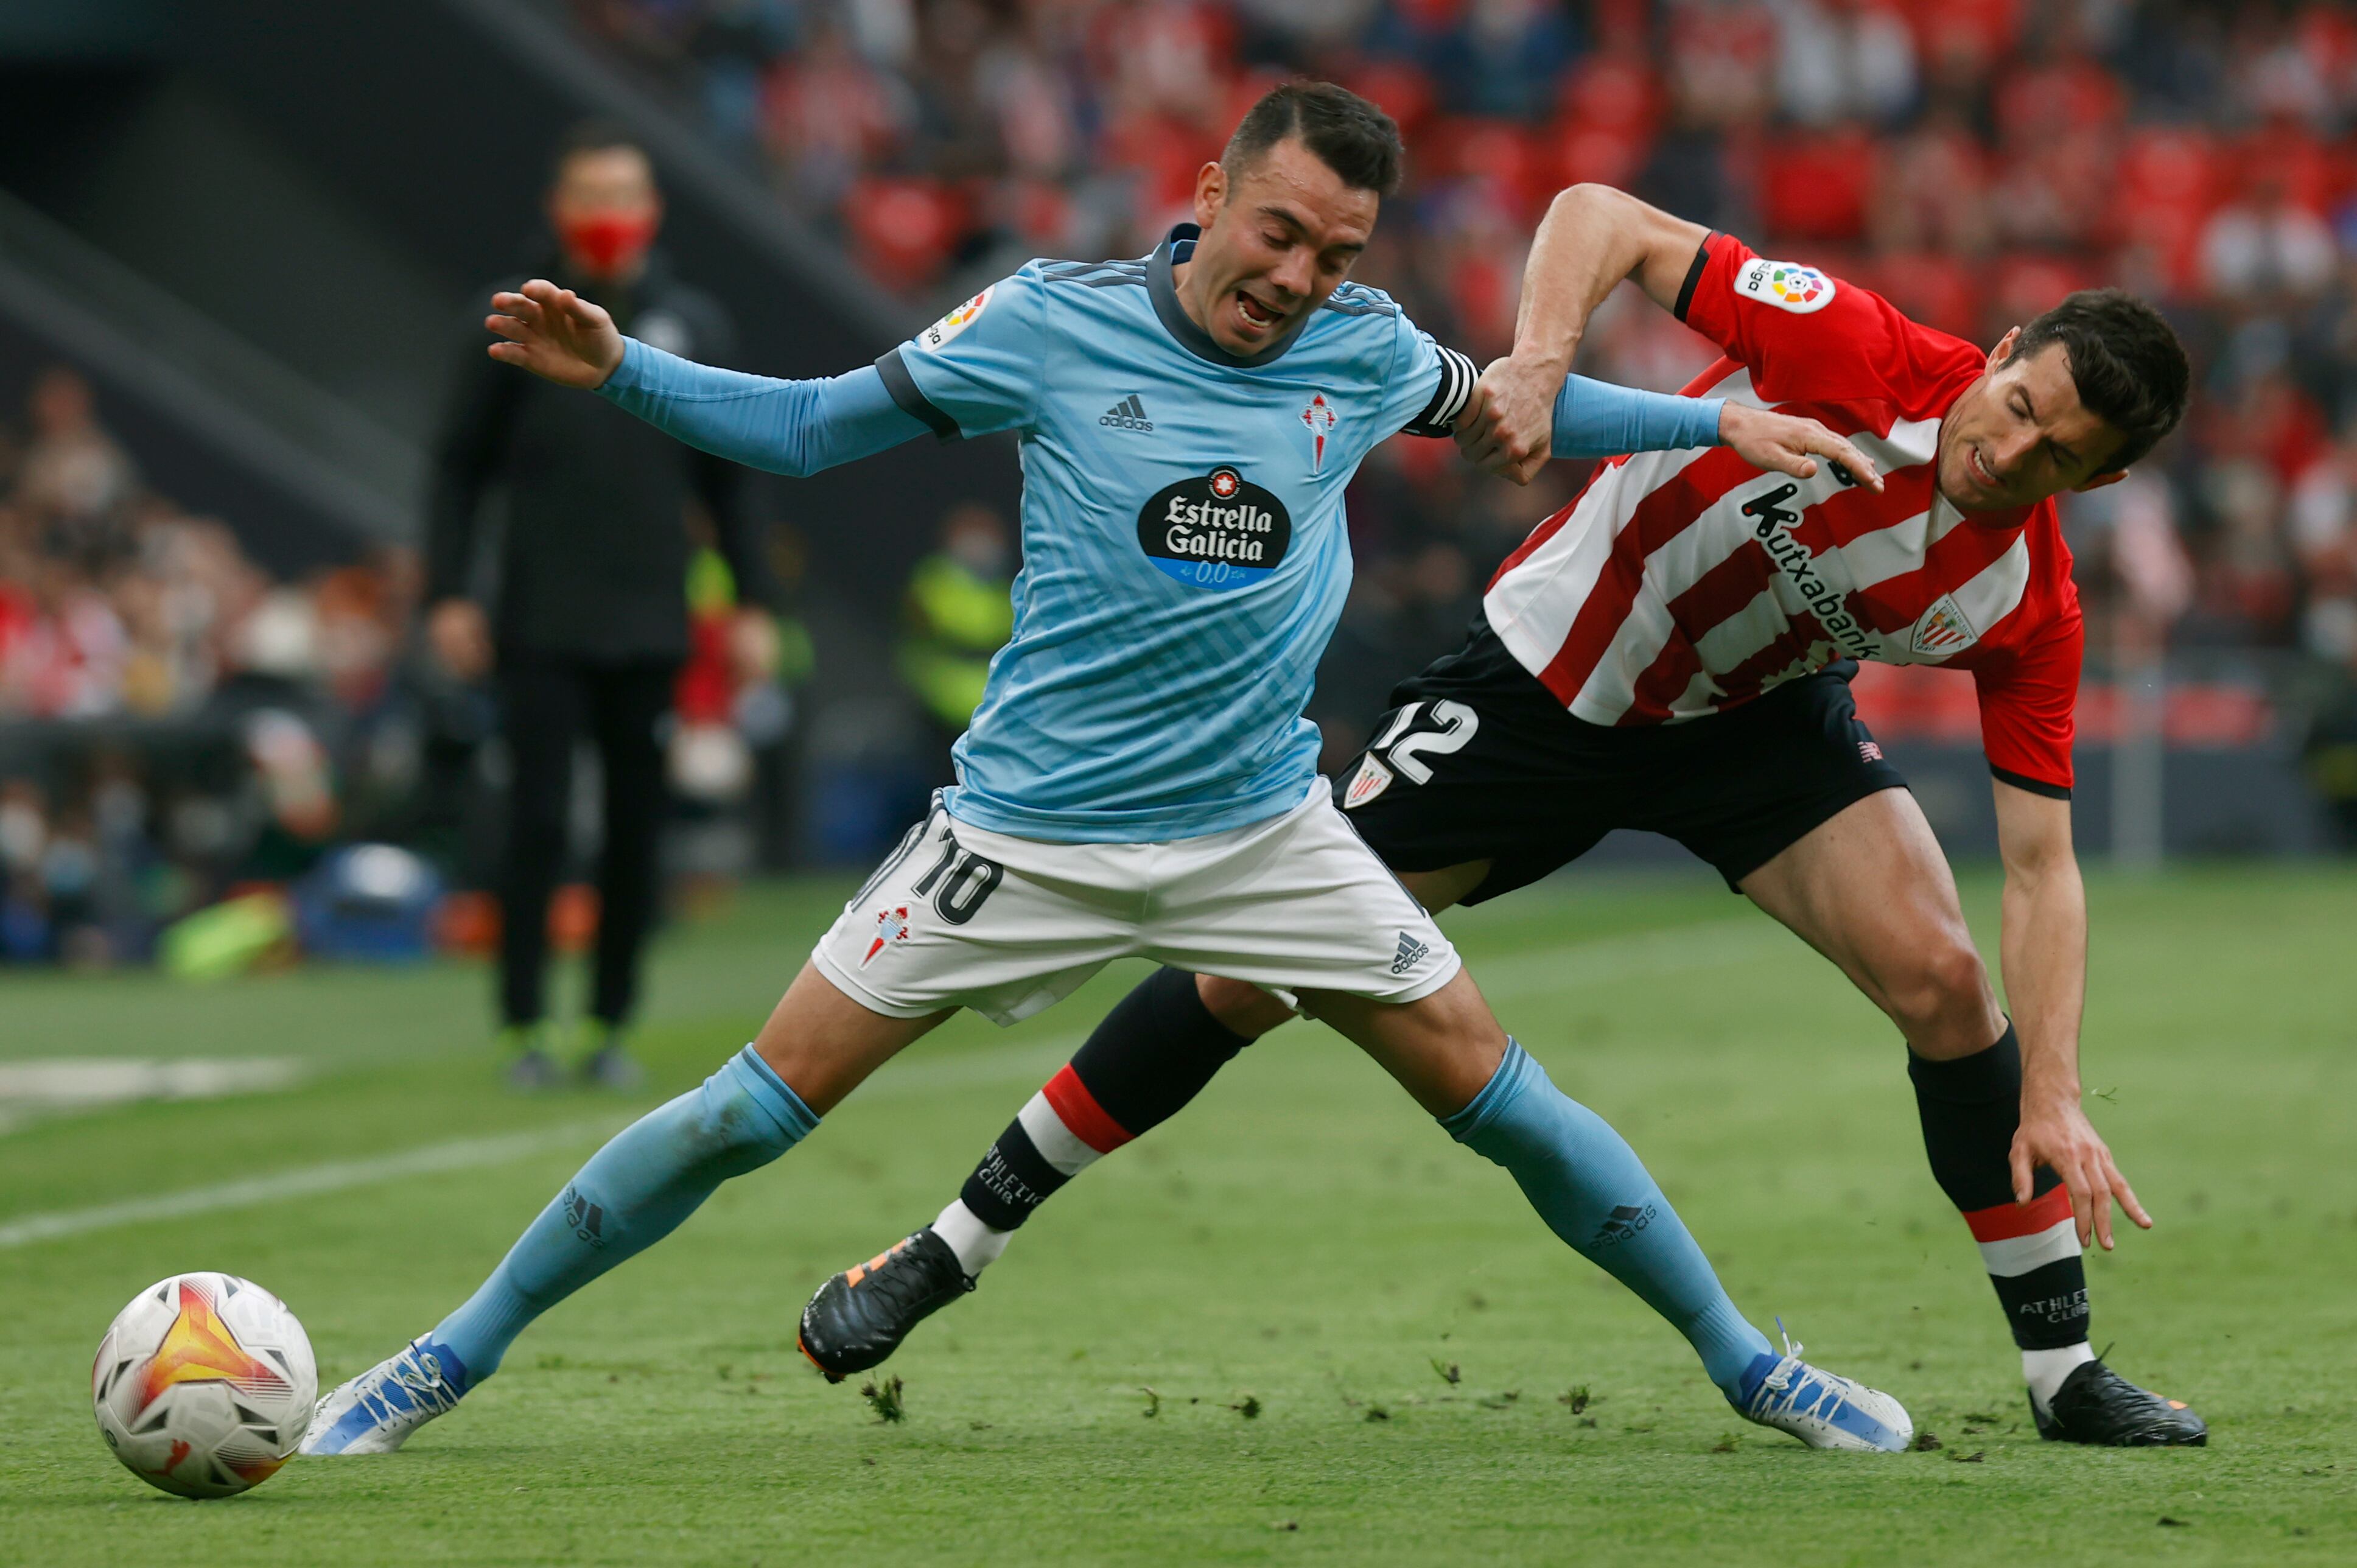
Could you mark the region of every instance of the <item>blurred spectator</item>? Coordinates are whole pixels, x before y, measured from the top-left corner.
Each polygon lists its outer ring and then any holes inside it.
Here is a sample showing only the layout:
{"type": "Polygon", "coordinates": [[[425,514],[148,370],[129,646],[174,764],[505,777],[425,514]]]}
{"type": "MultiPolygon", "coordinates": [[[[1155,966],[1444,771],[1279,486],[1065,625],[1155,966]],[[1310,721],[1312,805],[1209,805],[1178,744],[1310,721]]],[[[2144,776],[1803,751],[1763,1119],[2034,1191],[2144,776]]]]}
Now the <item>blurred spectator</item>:
{"type": "Polygon", "coordinates": [[[32,381],[21,450],[1,426],[0,517],[0,961],[100,965],[147,958],[162,925],[242,880],[301,871],[341,817],[328,747],[361,732],[368,714],[383,707],[414,586],[412,553],[384,548],[304,582],[271,582],[221,521],[192,517],[143,483],[137,463],[105,426],[98,397],[78,371],[51,366],[32,381]],[[258,704],[277,704],[280,743],[248,751],[244,714],[258,704]],[[296,805],[284,761],[298,755],[311,779],[307,800],[296,805]]]}
{"type": "Polygon", "coordinates": [[[931,758],[940,783],[952,779],[948,748],[965,731],[983,695],[991,658],[1012,634],[1013,612],[1010,592],[1017,562],[1006,524],[994,509],[973,502],[953,509],[942,522],[938,548],[913,567],[905,600],[904,627],[897,652],[898,671],[920,704],[936,735],[931,758]]]}
{"type": "Polygon", "coordinates": [[[37,377],[27,405],[31,435],[0,514],[0,717],[92,718],[122,714],[152,717],[198,713],[228,681],[257,676],[364,708],[385,687],[414,590],[414,556],[388,548],[307,582],[273,584],[243,553],[229,527],[192,516],[142,486],[135,464],[102,425],[90,385],[74,371],[55,366],[37,377]]]}
{"type": "Polygon", "coordinates": [[[31,433],[18,474],[14,501],[43,533],[49,549],[92,571],[104,570],[128,545],[129,510],[137,488],[137,475],[126,454],[97,424],[91,389],[78,372],[64,367],[51,367],[36,381],[29,402],[31,433]]]}
{"type": "Polygon", "coordinates": [[[2290,501],[2290,540],[2306,589],[2301,630],[2303,644],[2317,659],[2357,670],[2357,425],[2344,427],[2341,442],[2309,466],[2296,484],[2290,501]]]}
{"type": "Polygon", "coordinates": [[[1779,104],[1789,118],[1803,124],[1829,125],[1849,118],[1880,124],[1895,123],[1911,107],[1916,91],[1915,39],[1899,10],[1878,0],[1783,0],[1776,8],[1779,33],[1777,79],[1779,104]]]}
{"type": "MultiPolygon", "coordinates": [[[[587,738],[598,752],[603,800],[593,1000],[579,1071],[593,1081],[625,1088],[639,1077],[621,1038],[634,1004],[643,945],[657,910],[660,837],[666,812],[664,733],[672,718],[678,671],[689,654],[690,502],[699,503],[734,581],[727,647],[741,669],[764,675],[777,663],[776,636],[765,608],[774,596],[745,470],[680,444],[608,403],[549,384],[488,357],[477,328],[444,426],[428,525],[426,632],[445,669],[461,682],[496,672],[509,772],[499,1002],[513,1083],[542,1088],[562,1077],[544,1007],[549,908],[570,853],[575,746],[587,738]],[[478,514],[495,488],[506,495],[495,614],[480,599],[478,514]]],[[[663,212],[650,158],[625,133],[594,124],[577,128],[559,152],[545,209],[554,244],[546,274],[604,305],[622,330],[656,348],[717,363],[729,357],[728,324],[716,301],[677,281],[652,247],[663,212]]],[[[689,770],[694,779],[733,779],[744,747],[733,736],[716,741],[726,758],[689,770]]],[[[262,621],[288,645],[320,629],[262,621]]]]}
{"type": "Polygon", "coordinates": [[[2247,195],[2221,206],[2209,220],[2200,240],[2203,283],[2225,303],[2246,309],[2293,307],[2318,295],[2332,279],[2337,261],[2333,236],[2319,216],[2293,201],[2287,182],[2279,173],[2262,165],[2247,170],[2251,182],[2247,195]]]}

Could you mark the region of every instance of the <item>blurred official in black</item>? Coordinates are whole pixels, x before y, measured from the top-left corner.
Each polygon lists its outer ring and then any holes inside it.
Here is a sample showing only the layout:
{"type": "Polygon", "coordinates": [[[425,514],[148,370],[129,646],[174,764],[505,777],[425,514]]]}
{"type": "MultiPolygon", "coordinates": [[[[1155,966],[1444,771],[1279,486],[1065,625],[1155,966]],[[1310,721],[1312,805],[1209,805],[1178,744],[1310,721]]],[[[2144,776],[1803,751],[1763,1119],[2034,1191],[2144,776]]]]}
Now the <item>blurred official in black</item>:
{"type": "MultiPolygon", "coordinates": [[[[764,670],[775,661],[774,591],[746,470],[683,446],[603,400],[567,392],[490,359],[474,339],[439,441],[428,531],[425,630],[437,659],[459,681],[494,677],[512,770],[501,904],[500,1005],[512,1080],[526,1088],[552,1084],[565,1075],[544,1015],[548,908],[567,850],[574,746],[586,734],[599,749],[605,789],[592,1013],[577,1070],[589,1080],[624,1088],[639,1076],[621,1042],[659,891],[658,844],[665,811],[664,737],[676,674],[689,650],[685,583],[690,502],[699,501],[736,580],[739,609],[730,637],[737,662],[764,670]],[[475,597],[484,501],[497,491],[506,503],[490,610],[475,597]]],[[[595,125],[578,128],[560,149],[545,211],[556,244],[545,274],[609,309],[625,334],[697,360],[726,363],[731,353],[728,322],[715,300],[677,282],[651,245],[663,212],[648,156],[623,132],[595,125]]]]}

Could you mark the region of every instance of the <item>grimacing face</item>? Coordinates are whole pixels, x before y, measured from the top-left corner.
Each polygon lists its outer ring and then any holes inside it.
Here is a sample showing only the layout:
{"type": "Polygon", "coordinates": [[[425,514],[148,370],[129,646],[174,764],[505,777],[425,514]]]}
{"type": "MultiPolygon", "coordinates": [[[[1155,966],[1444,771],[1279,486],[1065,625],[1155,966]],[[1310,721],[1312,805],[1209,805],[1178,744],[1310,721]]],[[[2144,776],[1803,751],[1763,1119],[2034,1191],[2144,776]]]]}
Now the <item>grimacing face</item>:
{"type": "Polygon", "coordinates": [[[2062,344],[2050,344],[2025,359],[2013,353],[2022,329],[2015,328],[1992,350],[1983,377],[1960,395],[1943,420],[1936,467],[1937,489],[1965,513],[2016,510],[2067,490],[2096,488],[2121,476],[2099,473],[2126,438],[2081,403],[2062,344]]]}
{"type": "Polygon", "coordinates": [[[1220,163],[1209,163],[1199,172],[1194,215],[1203,232],[1177,285],[1183,306],[1221,349],[1246,358],[1265,349],[1329,296],[1365,249],[1378,215],[1381,199],[1375,192],[1351,187],[1296,136],[1278,142],[1232,178],[1220,163]]]}

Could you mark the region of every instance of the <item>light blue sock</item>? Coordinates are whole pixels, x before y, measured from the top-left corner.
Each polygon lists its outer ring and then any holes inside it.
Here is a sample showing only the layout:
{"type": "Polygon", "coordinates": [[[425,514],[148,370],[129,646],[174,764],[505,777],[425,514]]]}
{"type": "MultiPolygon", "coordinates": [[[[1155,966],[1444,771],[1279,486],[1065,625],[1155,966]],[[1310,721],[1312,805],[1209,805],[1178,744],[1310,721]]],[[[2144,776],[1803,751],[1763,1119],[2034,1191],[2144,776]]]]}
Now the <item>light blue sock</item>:
{"type": "Polygon", "coordinates": [[[430,1348],[457,1364],[455,1381],[464,1390],[495,1373],[508,1347],[526,1326],[559,1301],[673,1230],[726,1179],[753,1171],[776,1159],[816,1127],[819,1119],[748,1045],[701,1085],[646,1114],[607,1143],[538,1216],[477,1293],[426,1337],[430,1348]]]}
{"type": "Polygon", "coordinates": [[[1712,1381],[1738,1404],[1755,1383],[1754,1362],[1771,1351],[1768,1340],[1737,1311],[1702,1251],[1630,1145],[1600,1117],[1559,1091],[1535,1060],[1511,1039],[1506,1056],[1490,1082],[1468,1105],[1440,1123],[1455,1139],[1509,1170],[1551,1230],[1576,1251],[1619,1279],[1686,1337],[1698,1353],[1712,1381]]]}

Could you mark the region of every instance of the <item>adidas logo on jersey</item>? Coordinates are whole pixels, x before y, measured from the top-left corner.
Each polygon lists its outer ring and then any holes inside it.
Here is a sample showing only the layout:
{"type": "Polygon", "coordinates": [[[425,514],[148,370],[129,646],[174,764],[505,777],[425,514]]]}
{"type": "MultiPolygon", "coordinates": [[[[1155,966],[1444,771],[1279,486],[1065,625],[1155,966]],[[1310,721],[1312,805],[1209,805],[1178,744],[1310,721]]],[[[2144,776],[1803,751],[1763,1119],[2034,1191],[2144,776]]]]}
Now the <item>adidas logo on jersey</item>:
{"type": "Polygon", "coordinates": [[[1389,972],[1395,976],[1405,975],[1426,956],[1429,950],[1429,945],[1420,941],[1405,931],[1399,932],[1397,950],[1389,972]]]}
{"type": "Polygon", "coordinates": [[[1106,427],[1151,433],[1156,427],[1147,417],[1138,395],[1131,394],[1101,415],[1100,424],[1106,427]]]}

